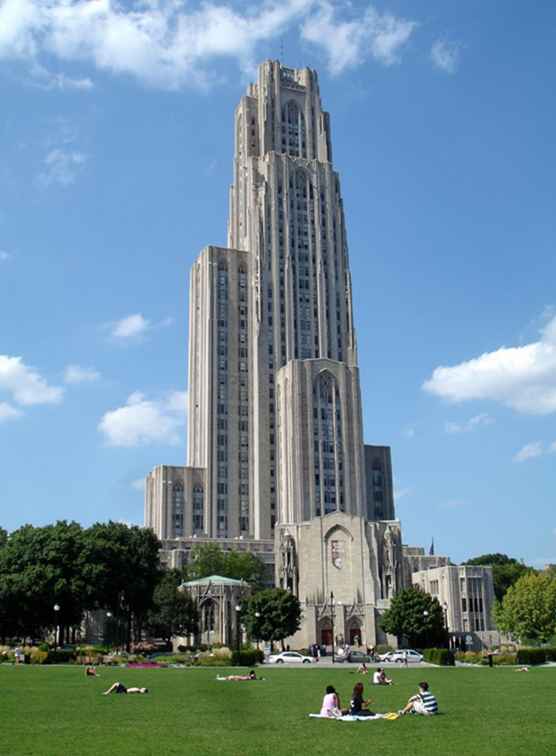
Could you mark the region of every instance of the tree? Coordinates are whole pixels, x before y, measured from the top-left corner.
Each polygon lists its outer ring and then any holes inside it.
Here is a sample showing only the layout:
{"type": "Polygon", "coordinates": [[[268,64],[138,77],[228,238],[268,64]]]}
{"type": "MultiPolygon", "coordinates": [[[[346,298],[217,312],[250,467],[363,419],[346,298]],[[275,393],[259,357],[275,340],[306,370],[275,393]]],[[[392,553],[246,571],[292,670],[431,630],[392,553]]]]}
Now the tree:
{"type": "Polygon", "coordinates": [[[549,572],[538,573],[529,572],[517,580],[515,584],[508,589],[502,601],[496,604],[494,614],[497,625],[502,631],[511,633],[522,641],[527,640],[546,642],[556,633],[556,577],[549,572]]]}
{"type": "Polygon", "coordinates": [[[177,590],[181,580],[181,572],[177,570],[169,570],[163,574],[154,592],[153,599],[153,607],[148,614],[146,624],[148,630],[152,635],[164,638],[168,643],[174,635],[183,635],[196,634],[198,630],[199,615],[195,602],[187,592],[177,590]]]}
{"type": "Polygon", "coordinates": [[[300,629],[301,609],[298,599],[290,592],[280,588],[269,588],[254,594],[246,601],[242,611],[242,620],[250,637],[256,640],[273,641],[281,641],[283,646],[283,639],[290,636],[300,629]]]}
{"type": "Polygon", "coordinates": [[[59,627],[59,638],[69,640],[70,629],[79,625],[86,603],[86,594],[79,563],[83,548],[83,530],[77,522],[61,521],[44,527],[25,526],[11,533],[6,544],[0,551],[0,592],[2,596],[2,603],[9,607],[11,630],[20,635],[38,636],[47,630],[59,627]],[[54,604],[60,607],[58,612],[54,612],[54,604]]]}
{"type": "Polygon", "coordinates": [[[502,600],[509,587],[513,585],[521,576],[532,569],[521,562],[504,554],[495,553],[479,556],[469,560],[464,564],[482,566],[492,566],[494,589],[495,595],[498,601],[502,600]]]}
{"type": "Polygon", "coordinates": [[[159,581],[161,573],[159,558],[160,542],[152,530],[135,526],[128,526],[122,523],[109,522],[96,524],[87,530],[87,537],[82,559],[83,572],[89,591],[88,603],[98,608],[110,609],[115,617],[125,626],[126,646],[129,650],[133,634],[138,640],[142,625],[152,605],[154,591],[159,581]]]}
{"type": "Polygon", "coordinates": [[[390,608],[384,612],[381,621],[382,628],[388,633],[397,637],[399,641],[404,637],[410,646],[420,648],[432,647],[446,644],[447,634],[444,624],[443,610],[437,599],[415,587],[411,587],[396,594],[392,600],[390,608]]]}
{"type": "Polygon", "coordinates": [[[197,545],[192,551],[191,561],[187,566],[185,572],[185,580],[198,579],[212,575],[217,575],[247,581],[255,590],[263,586],[266,568],[264,562],[257,556],[249,552],[241,552],[237,550],[225,551],[216,544],[197,545]]]}

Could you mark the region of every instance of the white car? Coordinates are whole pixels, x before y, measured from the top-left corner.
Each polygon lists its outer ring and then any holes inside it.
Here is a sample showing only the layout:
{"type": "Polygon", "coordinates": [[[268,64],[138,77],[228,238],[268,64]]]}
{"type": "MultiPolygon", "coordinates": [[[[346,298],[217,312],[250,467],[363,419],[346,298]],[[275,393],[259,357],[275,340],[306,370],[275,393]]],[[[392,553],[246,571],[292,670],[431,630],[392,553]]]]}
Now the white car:
{"type": "Polygon", "coordinates": [[[294,651],[286,651],[278,654],[273,654],[268,657],[267,662],[271,664],[296,663],[309,664],[315,661],[310,657],[306,656],[294,651]]]}
{"type": "Polygon", "coordinates": [[[403,663],[407,660],[408,663],[418,663],[423,661],[423,655],[416,651],[409,649],[397,650],[388,652],[379,656],[379,660],[382,662],[394,662],[403,663]]]}

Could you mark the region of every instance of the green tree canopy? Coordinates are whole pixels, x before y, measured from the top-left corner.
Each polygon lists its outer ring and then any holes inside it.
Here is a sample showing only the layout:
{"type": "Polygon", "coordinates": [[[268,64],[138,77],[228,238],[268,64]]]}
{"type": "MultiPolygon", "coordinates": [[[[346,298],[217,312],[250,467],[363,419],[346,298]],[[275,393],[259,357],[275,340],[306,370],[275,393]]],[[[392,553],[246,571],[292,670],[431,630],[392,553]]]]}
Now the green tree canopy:
{"type": "Polygon", "coordinates": [[[191,561],[186,567],[184,573],[184,579],[189,580],[198,579],[212,575],[218,575],[245,581],[257,589],[264,585],[265,565],[263,561],[254,554],[237,550],[225,551],[216,544],[203,544],[197,546],[192,550],[191,561]]]}
{"type": "Polygon", "coordinates": [[[301,608],[298,599],[288,591],[280,588],[273,588],[263,590],[253,595],[246,601],[242,610],[242,621],[245,626],[250,637],[256,640],[273,641],[283,641],[283,639],[292,635],[300,628],[301,614],[301,608]]]}
{"type": "Polygon", "coordinates": [[[154,592],[152,609],[148,613],[146,625],[147,629],[152,635],[163,638],[169,642],[173,635],[197,634],[199,616],[195,602],[189,594],[177,589],[183,579],[180,570],[169,570],[163,574],[154,592]]]}
{"type": "Polygon", "coordinates": [[[415,587],[411,587],[396,594],[391,601],[390,609],[386,610],[381,619],[381,625],[385,632],[395,636],[400,640],[404,637],[410,646],[421,648],[432,647],[446,644],[447,634],[444,624],[443,610],[437,599],[415,587]]]}
{"type": "Polygon", "coordinates": [[[501,601],[509,588],[512,585],[523,575],[532,569],[516,559],[500,553],[487,554],[470,559],[464,564],[482,566],[492,566],[493,572],[493,576],[494,590],[497,600],[501,601]]]}
{"type": "Polygon", "coordinates": [[[515,584],[508,589],[502,601],[497,603],[494,612],[495,620],[500,630],[514,634],[520,641],[531,640],[546,642],[556,633],[556,576],[549,571],[540,573],[530,572],[519,578],[515,584]]]}

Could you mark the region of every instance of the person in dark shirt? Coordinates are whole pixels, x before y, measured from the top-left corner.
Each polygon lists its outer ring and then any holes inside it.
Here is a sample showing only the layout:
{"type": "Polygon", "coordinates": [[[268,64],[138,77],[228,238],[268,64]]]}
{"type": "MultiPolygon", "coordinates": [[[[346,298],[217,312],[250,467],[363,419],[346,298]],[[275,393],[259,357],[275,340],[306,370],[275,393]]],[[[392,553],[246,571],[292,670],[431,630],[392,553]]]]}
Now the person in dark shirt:
{"type": "Polygon", "coordinates": [[[143,687],[144,688],[131,687],[127,688],[125,685],[118,681],[117,681],[106,691],[102,695],[107,695],[112,693],[123,694],[132,694],[136,693],[140,694],[144,694],[148,693],[148,689],[143,687]]]}
{"type": "Polygon", "coordinates": [[[362,683],[358,682],[354,687],[350,703],[350,708],[343,713],[355,716],[374,716],[374,713],[367,708],[370,702],[370,700],[363,699],[364,687],[362,683]]]}

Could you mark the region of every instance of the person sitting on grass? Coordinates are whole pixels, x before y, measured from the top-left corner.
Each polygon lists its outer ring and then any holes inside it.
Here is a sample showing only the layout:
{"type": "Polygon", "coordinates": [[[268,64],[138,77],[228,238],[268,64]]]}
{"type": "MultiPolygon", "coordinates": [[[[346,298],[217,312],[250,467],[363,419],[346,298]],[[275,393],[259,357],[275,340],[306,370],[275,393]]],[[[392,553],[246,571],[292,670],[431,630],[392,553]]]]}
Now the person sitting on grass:
{"type": "Polygon", "coordinates": [[[254,670],[252,670],[246,675],[235,675],[221,676],[217,676],[217,680],[222,681],[243,681],[256,680],[258,679],[254,670]]]}
{"type": "Polygon", "coordinates": [[[91,666],[87,666],[85,670],[85,673],[86,677],[99,677],[99,676],[95,668],[91,666]]]}
{"type": "Polygon", "coordinates": [[[357,672],[359,674],[368,674],[368,668],[365,662],[362,662],[359,666],[357,672]]]}
{"type": "Polygon", "coordinates": [[[343,714],[348,714],[352,716],[364,717],[369,716],[374,716],[374,713],[367,708],[371,700],[364,700],[363,696],[364,690],[363,683],[359,682],[354,686],[349,709],[344,711],[343,714]]]}
{"type": "Polygon", "coordinates": [[[428,682],[424,681],[419,683],[419,693],[416,695],[411,697],[404,708],[398,712],[401,715],[409,713],[421,714],[426,716],[438,714],[438,704],[436,698],[429,690],[428,682]]]}
{"type": "Polygon", "coordinates": [[[320,713],[321,717],[339,718],[342,714],[340,707],[340,699],[333,686],[329,685],[326,689],[322,704],[320,713]]]}
{"type": "Polygon", "coordinates": [[[393,683],[392,679],[388,678],[383,668],[377,668],[373,675],[373,685],[392,685],[393,683]]]}
{"type": "Polygon", "coordinates": [[[121,682],[117,681],[106,691],[102,695],[107,695],[112,693],[123,694],[144,694],[148,693],[148,689],[144,687],[140,688],[136,687],[127,687],[123,684],[121,682]]]}

